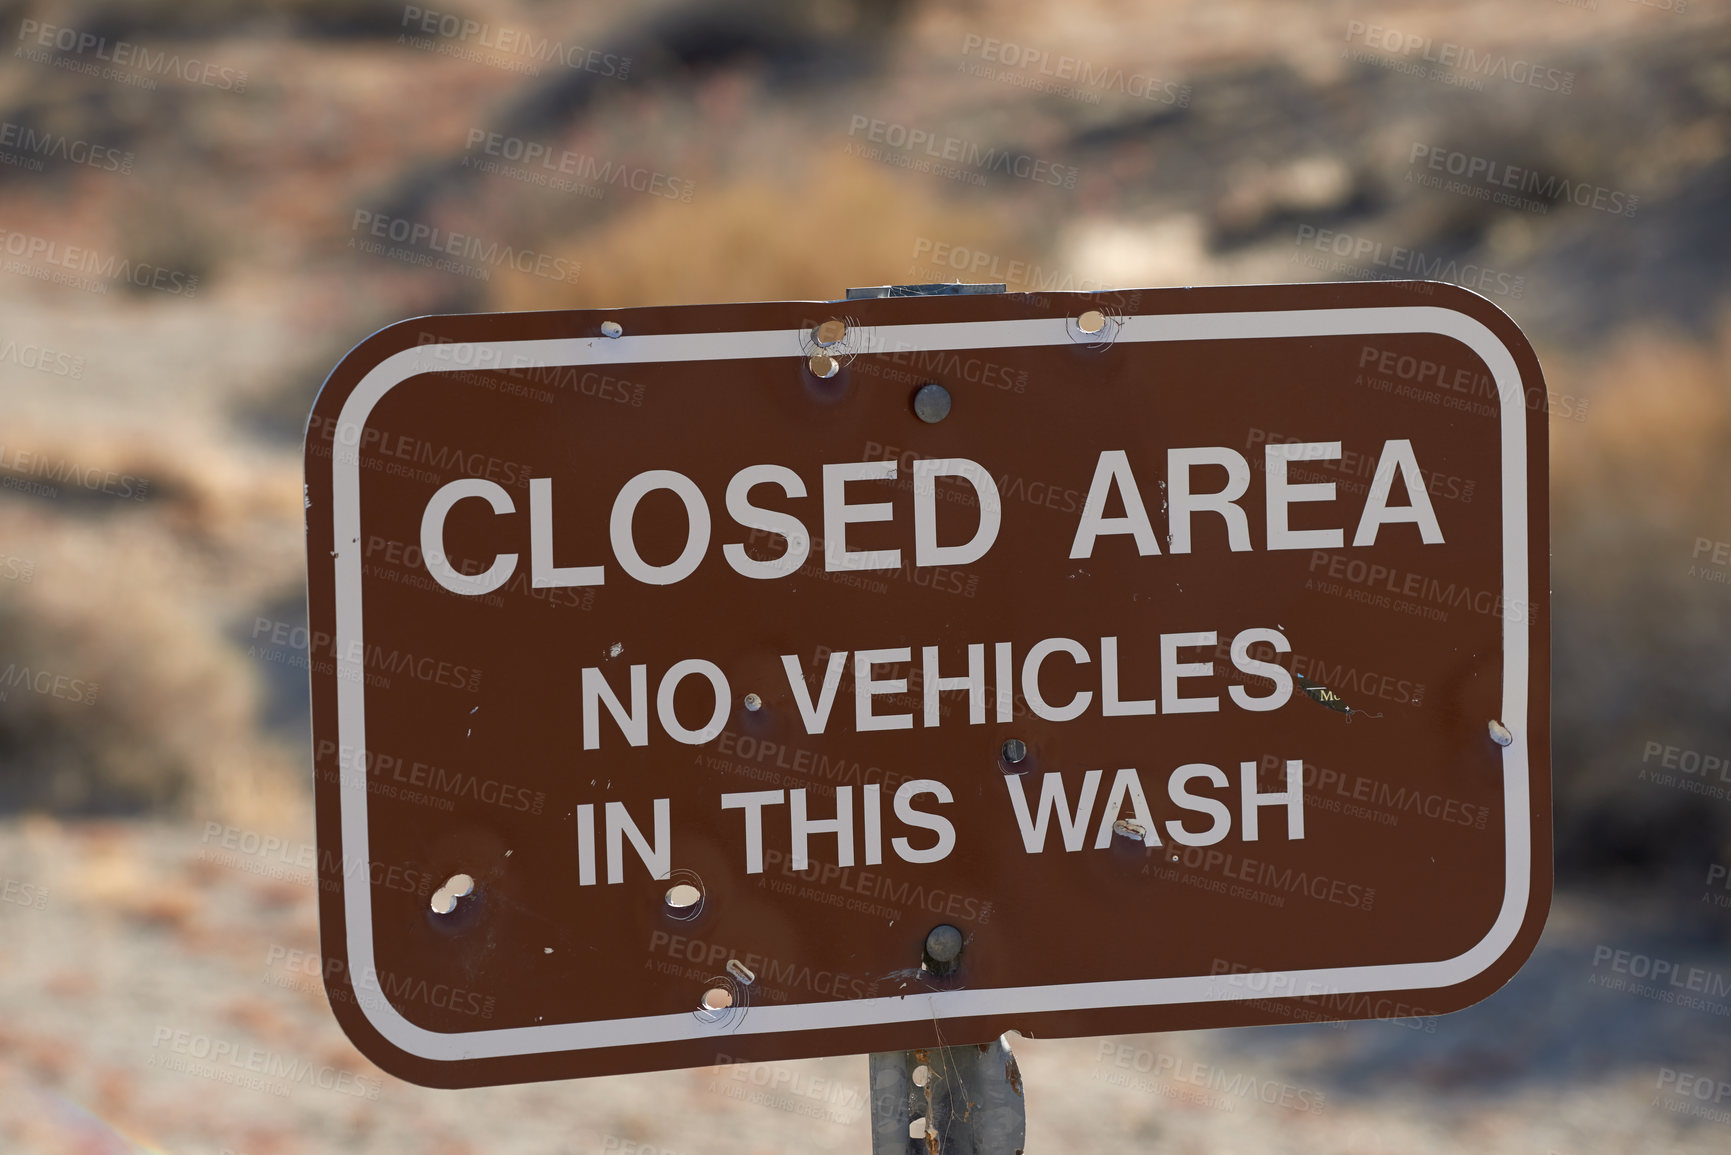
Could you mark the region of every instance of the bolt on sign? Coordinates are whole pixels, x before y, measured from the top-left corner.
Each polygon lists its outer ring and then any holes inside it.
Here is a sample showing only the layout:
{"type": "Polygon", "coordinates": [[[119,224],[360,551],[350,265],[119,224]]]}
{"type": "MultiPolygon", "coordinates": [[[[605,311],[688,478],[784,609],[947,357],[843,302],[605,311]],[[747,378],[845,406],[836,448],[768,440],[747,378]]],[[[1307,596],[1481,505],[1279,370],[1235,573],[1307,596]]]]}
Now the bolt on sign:
{"type": "Polygon", "coordinates": [[[386,1070],[420,1084],[465,1086],[984,1040],[1436,1014],[1479,1001],[1515,973],[1541,932],[1550,886],[1547,396],[1534,354],[1512,321],[1481,297],[1441,283],[1372,284],[946,296],[419,318],[380,331],[342,360],[315,403],[306,443],[310,622],[329,650],[312,668],[324,968],[332,1006],[354,1044],[386,1070]]]}

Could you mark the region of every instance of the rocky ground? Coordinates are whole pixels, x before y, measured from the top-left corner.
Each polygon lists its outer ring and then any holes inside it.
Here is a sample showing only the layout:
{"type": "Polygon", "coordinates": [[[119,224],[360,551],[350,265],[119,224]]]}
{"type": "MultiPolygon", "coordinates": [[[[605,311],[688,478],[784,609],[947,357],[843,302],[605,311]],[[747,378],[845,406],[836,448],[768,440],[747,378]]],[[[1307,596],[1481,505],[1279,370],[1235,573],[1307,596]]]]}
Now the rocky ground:
{"type": "MultiPolygon", "coordinates": [[[[314,887],[294,831],[265,836],[222,826],[150,823],[64,825],[43,818],[0,826],[0,1149],[54,1155],[163,1151],[184,1155],[292,1155],[333,1152],[421,1155],[868,1151],[865,1059],[856,1056],[465,1091],[427,1090],[395,1080],[360,1058],[338,1030],[317,981],[314,887]]],[[[1073,1040],[1015,1040],[1027,1092],[1030,1151],[1405,1153],[1470,1149],[1490,1153],[1723,1152],[1731,1142],[1731,966],[1712,940],[1675,929],[1731,917],[1708,898],[1680,894],[1667,903],[1564,896],[1532,962],[1505,990],[1450,1018],[1073,1040]],[[1679,988],[1635,989],[1642,960],[1666,960],[1707,974],[1697,1007],[1675,1005],[1679,988]]]]}

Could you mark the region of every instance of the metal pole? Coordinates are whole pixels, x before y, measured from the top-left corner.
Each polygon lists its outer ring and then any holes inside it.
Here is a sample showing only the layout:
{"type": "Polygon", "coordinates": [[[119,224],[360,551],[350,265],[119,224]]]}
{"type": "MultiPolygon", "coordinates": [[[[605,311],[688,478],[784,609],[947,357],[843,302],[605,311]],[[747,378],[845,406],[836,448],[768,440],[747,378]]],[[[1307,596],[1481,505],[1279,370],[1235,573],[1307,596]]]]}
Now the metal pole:
{"type": "MultiPolygon", "coordinates": [[[[1023,1155],[1026,1130],[1025,1104],[1019,1070],[1005,1036],[989,1043],[870,1054],[872,1155],[1023,1155]]],[[[963,284],[958,282],[848,288],[846,300],[908,296],[992,294],[1005,292],[1006,284],[963,284]]],[[[935,927],[926,939],[925,966],[937,975],[953,970],[965,941],[954,926],[935,927]]],[[[939,421],[948,411],[947,396],[940,397],[941,409],[930,415],[923,410],[924,398],[916,399],[916,410],[925,421],[939,421]]]]}
{"type": "Polygon", "coordinates": [[[1004,1036],[990,1043],[877,1053],[869,1056],[871,1095],[872,1155],[1022,1155],[1026,1132],[1025,1104],[1019,1068],[1004,1036]]]}

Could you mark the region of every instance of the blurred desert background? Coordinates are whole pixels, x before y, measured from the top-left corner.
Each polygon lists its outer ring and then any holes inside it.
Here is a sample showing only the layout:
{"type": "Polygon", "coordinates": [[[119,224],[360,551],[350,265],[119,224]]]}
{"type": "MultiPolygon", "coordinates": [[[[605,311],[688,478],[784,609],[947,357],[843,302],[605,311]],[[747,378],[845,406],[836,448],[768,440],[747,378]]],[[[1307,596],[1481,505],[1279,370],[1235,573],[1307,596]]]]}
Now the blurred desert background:
{"type": "Polygon", "coordinates": [[[0,5],[0,598],[0,1152],[495,1154],[867,1151],[863,1057],[460,1092],[423,1091],[377,1072],[347,1045],[304,958],[317,949],[313,875],[295,859],[312,840],[300,436],[325,372],[370,331],[417,313],[841,296],[849,286],[954,279],[1007,281],[1011,290],[1406,278],[1411,253],[1510,312],[1537,345],[1551,391],[1558,901],[1533,963],[1487,1003],[1445,1019],[1019,1044],[1034,1152],[1716,1152],[1731,1149],[1731,1011],[1602,988],[1604,948],[1731,976],[1731,782],[1702,767],[1731,755],[1731,22],[1721,0],[1504,0],[1450,4],[773,0],[602,4],[477,0],[71,0],[0,5]],[[1429,157],[1458,154],[1558,177],[1593,195],[1513,206],[1423,183],[1429,157]],[[1059,180],[910,168],[895,127],[1031,156],[1059,180]],[[373,243],[400,221],[533,252],[542,271],[428,259],[429,248],[373,243]],[[243,1086],[209,1079],[175,1047],[179,1032],[284,1056],[289,1074],[243,1086]],[[1219,1069],[1295,1095],[1225,1097],[1189,1080],[1219,1069]],[[565,182],[536,183],[528,147],[582,158],[565,182]],[[582,48],[539,60],[500,31],[582,48]]]}

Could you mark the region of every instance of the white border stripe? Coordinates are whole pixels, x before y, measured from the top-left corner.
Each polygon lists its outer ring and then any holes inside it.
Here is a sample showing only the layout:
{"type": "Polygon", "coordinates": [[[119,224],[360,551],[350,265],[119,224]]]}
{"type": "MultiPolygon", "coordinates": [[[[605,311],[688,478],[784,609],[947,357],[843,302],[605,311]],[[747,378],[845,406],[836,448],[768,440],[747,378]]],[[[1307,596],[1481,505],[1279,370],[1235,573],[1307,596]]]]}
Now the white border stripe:
{"type": "MultiPolygon", "coordinates": [[[[1218,975],[926,993],[914,996],[756,1007],[726,1029],[739,1035],[799,1031],[944,1018],[1024,1014],[1137,1005],[1186,1004],[1311,994],[1349,994],[1444,987],[1466,982],[1490,967],[1513,944],[1530,898],[1531,864],[1527,706],[1529,665],[1527,629],[1504,616],[1503,721],[1515,738],[1504,751],[1505,895],[1496,920],[1480,943],[1454,958],[1432,962],[1304,970],[1259,975],[1255,990],[1240,977],[1218,975]]],[[[1462,341],[1490,368],[1501,400],[1503,604],[1527,604],[1528,589],[1525,403],[1518,367],[1506,346],[1483,323],[1454,310],[1428,306],[1135,316],[1124,319],[1115,340],[1123,342],[1289,338],[1431,332],[1462,341]]],[[[539,367],[804,356],[804,330],[762,331],[420,346],[393,354],[367,373],[342,406],[337,444],[356,444],[372,409],[388,391],[416,374],[491,366],[539,367]]],[[[434,1032],[412,1024],[387,1002],[360,1001],[368,1021],[393,1045],[422,1059],[445,1060],[511,1056],[713,1037],[718,1029],[687,1013],[451,1033],[434,1032]]],[[[359,456],[333,454],[338,749],[366,750],[364,673],[362,635],[359,456]]],[[[856,328],[848,343],[853,348],[940,350],[1056,345],[1073,341],[1066,318],[856,328]]],[[[365,769],[339,778],[343,861],[370,860],[365,769]]],[[[370,886],[344,886],[350,974],[375,973],[370,886]]]]}

